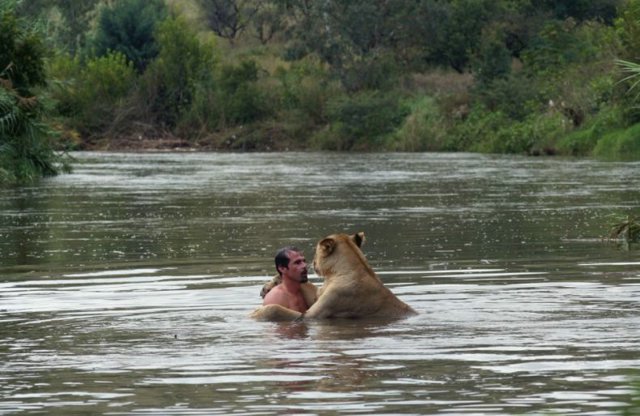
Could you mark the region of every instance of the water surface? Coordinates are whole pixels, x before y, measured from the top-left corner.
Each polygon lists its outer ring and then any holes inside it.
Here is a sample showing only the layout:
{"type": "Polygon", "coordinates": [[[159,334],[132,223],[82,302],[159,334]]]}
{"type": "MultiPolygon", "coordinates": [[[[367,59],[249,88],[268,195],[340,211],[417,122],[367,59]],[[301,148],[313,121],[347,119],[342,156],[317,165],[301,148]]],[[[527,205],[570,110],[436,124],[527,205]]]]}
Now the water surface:
{"type": "Polygon", "coordinates": [[[0,414],[176,414],[516,414],[617,414],[629,400],[630,386],[640,370],[640,257],[635,249],[602,241],[614,215],[633,213],[640,199],[637,175],[640,164],[456,154],[332,154],[326,153],[242,154],[148,154],[78,153],[75,171],[26,188],[0,190],[0,414]],[[316,240],[337,231],[366,232],[365,255],[387,285],[420,314],[398,322],[342,321],[278,324],[251,321],[247,316],[260,302],[259,289],[273,273],[272,256],[281,245],[298,245],[310,260],[316,240]]]}

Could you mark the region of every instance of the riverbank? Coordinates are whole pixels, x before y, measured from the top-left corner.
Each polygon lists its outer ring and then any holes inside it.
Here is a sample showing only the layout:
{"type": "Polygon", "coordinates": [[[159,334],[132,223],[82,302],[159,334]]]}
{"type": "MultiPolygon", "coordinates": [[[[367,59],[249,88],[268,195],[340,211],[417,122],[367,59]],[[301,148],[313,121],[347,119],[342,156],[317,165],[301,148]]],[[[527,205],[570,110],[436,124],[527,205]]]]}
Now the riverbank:
{"type": "Polygon", "coordinates": [[[109,138],[90,139],[68,147],[72,150],[101,151],[263,151],[267,152],[274,151],[306,150],[291,140],[276,140],[273,136],[262,140],[255,140],[250,137],[238,136],[237,132],[230,132],[213,134],[197,139],[190,140],[174,136],[169,132],[151,136],[135,135],[125,135],[109,138]]]}

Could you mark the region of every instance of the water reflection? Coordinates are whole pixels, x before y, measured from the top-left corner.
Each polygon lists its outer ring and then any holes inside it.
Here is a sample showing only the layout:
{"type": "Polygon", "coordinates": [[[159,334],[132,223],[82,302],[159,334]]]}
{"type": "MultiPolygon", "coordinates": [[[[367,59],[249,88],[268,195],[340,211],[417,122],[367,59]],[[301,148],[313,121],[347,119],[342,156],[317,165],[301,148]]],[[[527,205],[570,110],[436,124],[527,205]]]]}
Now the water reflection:
{"type": "Polygon", "coordinates": [[[600,240],[610,213],[635,208],[640,192],[635,180],[638,164],[464,155],[377,154],[87,154],[76,155],[81,162],[74,174],[53,178],[31,188],[0,190],[0,396],[0,414],[232,414],[330,413],[493,414],[538,413],[615,414],[629,398],[631,381],[640,367],[640,263],[634,250],[623,251],[600,240]],[[315,241],[331,232],[366,231],[365,255],[387,285],[420,314],[400,321],[350,321],[290,323],[257,323],[246,316],[260,303],[259,288],[273,274],[272,256],[278,247],[295,243],[311,258],[315,241]]]}

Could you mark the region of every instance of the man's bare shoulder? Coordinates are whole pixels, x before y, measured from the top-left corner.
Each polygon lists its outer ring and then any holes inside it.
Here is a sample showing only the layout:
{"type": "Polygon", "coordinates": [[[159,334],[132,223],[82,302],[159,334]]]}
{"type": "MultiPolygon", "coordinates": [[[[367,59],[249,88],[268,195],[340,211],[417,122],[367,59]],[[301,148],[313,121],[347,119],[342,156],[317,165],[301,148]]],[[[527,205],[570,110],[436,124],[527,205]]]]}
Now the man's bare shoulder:
{"type": "Polygon", "coordinates": [[[263,301],[263,305],[275,304],[279,304],[283,306],[287,306],[289,302],[288,301],[288,296],[280,284],[269,291],[265,296],[263,301]]]}

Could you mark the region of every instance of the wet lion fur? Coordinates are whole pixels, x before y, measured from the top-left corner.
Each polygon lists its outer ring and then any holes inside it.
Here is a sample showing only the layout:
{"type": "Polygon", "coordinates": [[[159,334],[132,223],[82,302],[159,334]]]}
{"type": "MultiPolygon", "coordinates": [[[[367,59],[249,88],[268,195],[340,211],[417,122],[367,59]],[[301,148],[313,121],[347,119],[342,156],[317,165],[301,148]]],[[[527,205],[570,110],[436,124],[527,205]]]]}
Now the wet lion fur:
{"type": "MultiPolygon", "coordinates": [[[[303,314],[278,305],[270,305],[262,306],[252,313],[252,317],[260,320],[281,321],[300,319],[355,318],[376,318],[393,319],[415,314],[414,310],[395,296],[379,279],[366,260],[360,248],[364,242],[364,233],[361,232],[353,235],[341,234],[333,234],[319,241],[316,247],[313,263],[316,273],[324,278],[323,287],[317,293],[317,298],[307,311],[303,314]]],[[[303,288],[303,295],[309,304],[308,296],[313,297],[311,293],[306,294],[303,288]]]]}

